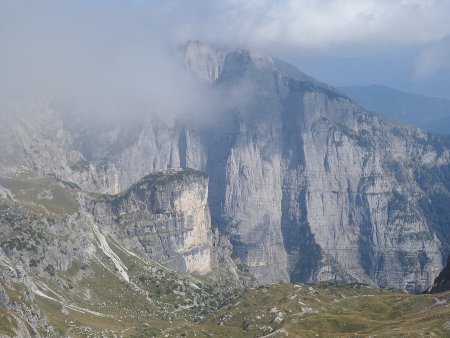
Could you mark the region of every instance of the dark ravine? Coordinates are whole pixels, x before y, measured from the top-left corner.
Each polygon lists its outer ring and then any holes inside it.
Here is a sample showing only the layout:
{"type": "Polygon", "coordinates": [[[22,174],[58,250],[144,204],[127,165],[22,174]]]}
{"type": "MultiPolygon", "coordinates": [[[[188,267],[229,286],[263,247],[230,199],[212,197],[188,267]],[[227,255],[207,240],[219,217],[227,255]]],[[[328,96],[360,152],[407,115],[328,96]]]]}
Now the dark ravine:
{"type": "MultiPolygon", "coordinates": [[[[183,50],[185,62],[221,101],[212,107],[205,119],[182,119],[169,116],[141,116],[139,121],[110,121],[103,126],[83,124],[51,101],[42,99],[32,104],[25,102],[13,104],[23,117],[11,119],[0,139],[5,146],[0,150],[0,170],[6,177],[29,171],[44,176],[52,175],[96,193],[124,194],[134,183],[149,173],[169,168],[192,168],[206,173],[209,177],[208,200],[212,223],[231,244],[235,255],[260,284],[287,281],[315,283],[324,281],[343,282],[358,282],[422,293],[441,269],[449,247],[447,224],[439,202],[448,199],[450,177],[446,174],[450,159],[448,137],[437,138],[419,129],[369,113],[338,91],[307,76],[286,63],[263,54],[240,49],[228,52],[218,51],[200,42],[189,42],[183,50]]],[[[144,248],[150,256],[149,247],[155,245],[152,239],[136,236],[133,246],[144,248]]],[[[152,257],[165,256],[165,249],[159,248],[152,257]]],[[[174,257],[173,267],[185,265],[174,257]]]]}
{"type": "Polygon", "coordinates": [[[450,290],[450,254],[447,259],[447,263],[446,265],[436,278],[433,283],[431,287],[424,292],[427,293],[438,293],[448,291],[450,290]]]}

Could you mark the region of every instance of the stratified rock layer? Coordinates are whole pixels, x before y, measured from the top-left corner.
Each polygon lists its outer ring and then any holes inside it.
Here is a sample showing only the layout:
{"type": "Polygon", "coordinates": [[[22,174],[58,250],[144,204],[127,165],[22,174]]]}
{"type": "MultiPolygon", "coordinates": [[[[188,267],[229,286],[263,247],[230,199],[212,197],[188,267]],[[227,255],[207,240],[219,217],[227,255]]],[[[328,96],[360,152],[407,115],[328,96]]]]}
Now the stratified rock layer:
{"type": "Polygon", "coordinates": [[[94,214],[98,222],[106,225],[122,243],[126,243],[127,247],[144,252],[149,258],[179,271],[204,274],[211,271],[212,248],[213,236],[207,199],[208,193],[208,180],[205,174],[193,170],[173,169],[145,176],[130,188],[118,195],[106,197],[95,203],[94,214]]]}
{"type": "MultiPolygon", "coordinates": [[[[11,123],[3,135],[2,142],[12,146],[2,147],[0,160],[2,172],[10,174],[25,169],[48,175],[56,175],[92,191],[127,194],[136,204],[123,204],[122,208],[140,208],[138,192],[126,190],[147,173],[168,168],[193,168],[207,173],[209,177],[208,199],[213,224],[230,239],[235,253],[261,284],[287,280],[308,282],[331,281],[352,282],[356,281],[418,292],[430,285],[450,249],[450,238],[446,229],[447,208],[441,202],[450,201],[449,140],[430,135],[420,130],[367,112],[338,91],[307,76],[286,63],[262,54],[240,49],[225,54],[198,42],[190,42],[184,47],[185,63],[210,87],[212,104],[207,116],[189,118],[166,115],[144,115],[132,120],[99,124],[81,122],[60,107],[45,102],[37,107],[22,107],[23,114],[33,114],[33,120],[22,119],[11,123]]],[[[195,244],[200,235],[192,223],[175,242],[170,244],[149,234],[152,227],[139,221],[139,225],[125,225],[122,235],[153,257],[166,257],[175,266],[185,265],[188,271],[194,271],[186,257],[203,257],[201,246],[195,244]]],[[[158,220],[162,227],[175,228],[180,219],[187,223],[188,216],[176,216],[178,203],[188,203],[190,197],[172,198],[175,204],[165,210],[175,216],[158,220]]],[[[171,199],[160,195],[159,199],[165,203],[171,199]]]]}

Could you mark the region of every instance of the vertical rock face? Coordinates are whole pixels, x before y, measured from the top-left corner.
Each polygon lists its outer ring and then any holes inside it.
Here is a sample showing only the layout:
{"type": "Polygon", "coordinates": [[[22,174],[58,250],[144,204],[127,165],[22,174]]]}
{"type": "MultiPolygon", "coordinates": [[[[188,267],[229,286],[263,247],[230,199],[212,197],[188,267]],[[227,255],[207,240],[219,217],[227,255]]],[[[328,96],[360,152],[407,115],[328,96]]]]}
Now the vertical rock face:
{"type": "Polygon", "coordinates": [[[146,176],[121,194],[112,197],[108,196],[96,204],[94,213],[98,222],[107,225],[121,241],[127,243],[128,247],[142,251],[150,258],[179,271],[203,274],[211,271],[212,230],[209,209],[207,204],[208,190],[208,181],[205,174],[192,170],[172,169],[146,176]]]}
{"type": "MultiPolygon", "coordinates": [[[[441,245],[423,215],[417,207],[417,198],[422,194],[407,162],[412,161],[419,166],[424,165],[431,154],[429,148],[423,146],[421,140],[426,141],[427,136],[419,131],[396,125],[363,112],[346,98],[329,96],[325,93],[306,93],[303,100],[306,117],[313,117],[304,121],[305,127],[303,134],[305,161],[305,176],[307,180],[306,199],[307,220],[315,239],[322,252],[322,267],[316,270],[314,278],[321,280],[342,278],[341,270],[356,280],[375,283],[381,286],[394,286],[417,292],[424,288],[442,262],[441,245]],[[392,171],[392,162],[406,166],[401,175],[392,171]]],[[[448,161],[448,152],[440,159],[448,161]]]]}
{"type": "Polygon", "coordinates": [[[224,113],[230,121],[213,130],[209,135],[212,140],[209,147],[207,172],[210,176],[210,202],[214,224],[230,236],[235,252],[248,267],[249,271],[262,283],[288,280],[287,261],[280,224],[282,215],[280,207],[282,198],[281,182],[282,178],[282,167],[281,120],[278,114],[282,107],[280,99],[266,95],[276,90],[273,78],[274,65],[272,59],[243,50],[238,50],[234,53],[228,54],[225,59],[221,77],[216,82],[217,89],[223,92],[226,97],[230,97],[234,107],[224,113]],[[258,77],[257,83],[252,80],[253,76],[258,77]]]}
{"type": "MultiPolygon", "coordinates": [[[[213,224],[230,239],[236,254],[261,284],[285,280],[310,282],[327,281],[359,281],[386,287],[397,287],[414,292],[424,290],[442,267],[442,261],[450,249],[450,238],[446,226],[447,208],[441,207],[442,201],[450,201],[449,141],[367,112],[334,89],[311,78],[285,63],[265,55],[240,49],[225,54],[197,42],[190,42],[184,48],[185,62],[195,74],[211,83],[211,89],[221,101],[212,109],[208,118],[216,123],[201,123],[169,117],[144,116],[138,120],[100,128],[73,128],[67,114],[53,114],[54,126],[45,137],[40,133],[16,133],[20,157],[13,166],[2,163],[2,171],[12,172],[18,168],[28,168],[44,174],[56,174],[89,190],[114,193],[122,191],[113,201],[103,202],[103,208],[115,206],[115,220],[110,219],[111,227],[134,247],[139,247],[151,257],[165,260],[169,266],[199,272],[208,271],[207,228],[209,215],[205,208],[207,195],[202,180],[176,181],[162,190],[153,186],[151,194],[144,194],[135,183],[148,172],[177,167],[193,168],[207,173],[209,177],[208,200],[213,224]],[[48,137],[45,147],[34,141],[48,137]],[[156,210],[144,205],[159,205],[156,210]]],[[[107,217],[97,205],[97,218],[107,217]]]]}

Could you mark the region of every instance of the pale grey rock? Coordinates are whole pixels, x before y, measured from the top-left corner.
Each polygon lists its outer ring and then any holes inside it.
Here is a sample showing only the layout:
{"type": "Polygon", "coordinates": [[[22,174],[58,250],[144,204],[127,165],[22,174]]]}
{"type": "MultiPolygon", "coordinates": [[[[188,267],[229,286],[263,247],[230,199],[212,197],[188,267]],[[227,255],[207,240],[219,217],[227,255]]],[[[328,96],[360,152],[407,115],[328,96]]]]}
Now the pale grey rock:
{"type": "MultiPolygon", "coordinates": [[[[313,120],[307,121],[303,139],[306,165],[305,173],[308,180],[307,197],[308,222],[316,241],[324,252],[331,255],[354,279],[367,282],[372,281],[381,286],[388,287],[398,287],[412,291],[421,290],[429,281],[441,265],[442,257],[439,240],[432,235],[423,216],[414,205],[420,190],[413,177],[400,184],[385,167],[390,157],[394,156],[400,159],[419,157],[415,161],[421,161],[422,146],[412,139],[398,126],[400,135],[392,133],[393,127],[374,116],[359,112],[357,107],[345,98],[339,98],[332,102],[334,115],[315,116],[313,120]],[[401,210],[389,211],[389,206],[397,192],[410,201],[401,210]],[[420,266],[418,256],[421,251],[427,258],[426,268],[420,266]],[[402,263],[402,254],[416,262],[410,266],[402,263]],[[425,239],[413,240],[424,233],[429,234],[425,239]],[[336,128],[339,123],[348,125],[336,128]]],[[[305,95],[305,115],[313,116],[326,107],[321,107],[325,103],[329,103],[323,95],[315,94],[305,95]]],[[[420,137],[420,131],[408,130],[404,127],[404,131],[416,133],[420,137]]],[[[319,272],[318,279],[322,279],[319,272]]]]}
{"type": "Polygon", "coordinates": [[[0,307],[5,307],[9,304],[10,300],[6,292],[2,286],[0,284],[0,307]]]}
{"type": "Polygon", "coordinates": [[[97,163],[89,162],[75,146],[69,131],[63,120],[63,115],[55,109],[50,98],[45,97],[33,97],[29,102],[23,99],[18,101],[2,103],[0,107],[0,113],[7,117],[0,127],[0,142],[5,145],[0,150],[0,166],[2,175],[11,177],[18,176],[32,176],[36,173],[43,176],[54,176],[74,182],[87,189],[108,193],[117,193],[120,187],[116,170],[111,163],[97,163]]]}
{"type": "Polygon", "coordinates": [[[200,78],[211,83],[218,79],[221,73],[225,56],[224,52],[216,50],[205,44],[199,41],[188,41],[182,48],[185,63],[188,68],[200,78]]]}
{"type": "Polygon", "coordinates": [[[95,203],[93,212],[98,223],[105,225],[121,243],[125,243],[129,249],[140,251],[150,258],[178,271],[202,274],[206,274],[212,270],[212,256],[213,236],[210,215],[207,201],[208,193],[208,180],[205,174],[192,170],[172,169],[154,174],[147,175],[121,194],[104,198],[95,203]]]}
{"type": "Polygon", "coordinates": [[[93,302],[105,303],[90,283],[100,273],[105,274],[105,269],[139,295],[153,302],[153,296],[143,288],[147,278],[157,286],[170,280],[171,286],[187,284],[182,293],[188,305],[190,301],[187,297],[210,297],[210,301],[197,305],[204,307],[222,303],[224,299],[214,299],[215,285],[222,285],[225,290],[233,290],[241,285],[242,273],[231,258],[231,244],[212,227],[208,204],[208,179],[206,174],[190,169],[171,169],[146,176],[118,195],[110,195],[86,192],[72,184],[53,178],[1,178],[0,183],[12,188],[7,192],[15,198],[0,198],[0,305],[17,323],[17,335],[26,337],[23,322],[33,330],[33,336],[40,337],[40,333],[47,329],[45,336],[56,336],[39,307],[39,300],[45,299],[67,316],[68,310],[93,312],[96,316],[100,313],[74,305],[72,295],[93,302]],[[208,277],[199,278],[176,273],[168,268],[184,272],[211,276],[213,287],[202,289],[208,277]],[[11,303],[6,291],[21,295],[11,303]],[[38,195],[46,198],[33,198],[38,195]]]}
{"type": "Polygon", "coordinates": [[[9,190],[1,186],[0,187],[0,198],[11,198],[11,195],[9,190]]]}
{"type": "MultiPolygon", "coordinates": [[[[158,170],[181,167],[205,171],[209,177],[208,196],[212,222],[230,241],[237,256],[261,284],[288,280],[310,282],[328,281],[356,281],[413,291],[425,290],[440,269],[449,243],[420,205],[431,195],[417,174],[435,170],[442,172],[450,164],[449,143],[441,142],[420,130],[366,112],[338,91],[307,76],[291,66],[269,56],[241,49],[224,53],[198,42],[190,42],[183,48],[186,65],[196,74],[208,82],[223,104],[210,112],[212,124],[160,115],[141,117],[137,121],[84,126],[82,122],[47,104],[27,110],[37,113],[33,119],[15,122],[0,135],[5,144],[0,162],[2,174],[13,174],[25,169],[44,175],[55,175],[91,191],[111,193],[125,192],[144,175],[158,170]]],[[[130,247],[140,248],[159,260],[168,255],[174,268],[186,269],[186,261],[183,257],[184,240],[146,238],[144,234],[152,227],[150,222],[137,225],[127,234],[130,247]]],[[[437,191],[448,193],[448,176],[433,180],[437,191]]],[[[162,217],[158,226],[172,228],[177,217],[162,217]]],[[[194,188],[192,199],[200,196],[194,188]]],[[[161,197],[160,203],[172,200],[161,197]]]]}

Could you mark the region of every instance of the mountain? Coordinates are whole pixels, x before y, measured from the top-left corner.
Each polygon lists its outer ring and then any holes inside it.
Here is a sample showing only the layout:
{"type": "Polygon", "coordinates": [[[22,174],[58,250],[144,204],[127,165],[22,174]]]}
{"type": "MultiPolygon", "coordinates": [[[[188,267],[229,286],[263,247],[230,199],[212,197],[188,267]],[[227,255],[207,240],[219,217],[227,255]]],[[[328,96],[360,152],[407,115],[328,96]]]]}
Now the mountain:
{"type": "Polygon", "coordinates": [[[75,184],[52,177],[42,178],[24,174],[14,178],[0,177],[1,190],[0,199],[0,334],[19,337],[82,336],[96,335],[100,327],[106,333],[132,331],[136,335],[156,333],[171,320],[192,323],[204,318],[205,314],[218,309],[242,288],[245,275],[239,271],[230,256],[230,244],[211,228],[207,196],[207,179],[204,174],[191,170],[170,170],[146,176],[119,195],[106,195],[83,191],[75,184]]]}
{"type": "Polygon", "coordinates": [[[0,297],[0,335],[25,337],[92,336],[204,336],[208,334],[242,336],[391,335],[394,329],[401,335],[448,334],[448,295],[412,295],[380,288],[395,288],[412,293],[422,292],[432,284],[450,251],[449,212],[450,194],[450,139],[364,110],[341,92],[306,75],[287,63],[262,53],[239,49],[228,51],[191,40],[181,49],[183,65],[193,74],[196,88],[203,94],[201,102],[181,109],[174,104],[151,106],[136,112],[93,113],[62,97],[24,97],[0,103],[0,297]]]}
{"type": "Polygon", "coordinates": [[[370,86],[357,86],[339,87],[340,91],[365,108],[374,112],[380,113],[392,118],[407,122],[415,126],[430,132],[445,134],[450,134],[450,100],[442,98],[438,98],[422,95],[409,93],[378,85],[372,85],[370,86]]]}
{"type": "MultiPolygon", "coordinates": [[[[190,168],[208,175],[208,204],[213,228],[217,228],[224,241],[229,240],[238,265],[254,277],[258,285],[285,281],[315,283],[329,281],[343,283],[362,282],[373,286],[392,287],[413,292],[425,291],[442,268],[444,259],[450,251],[448,224],[450,142],[446,136],[434,136],[414,127],[367,112],[339,91],[308,76],[282,61],[264,54],[243,49],[223,51],[195,41],[186,44],[182,49],[184,63],[198,78],[198,83],[209,91],[204,97],[206,112],[186,111],[185,115],[153,112],[159,107],[152,107],[144,114],[105,118],[83,114],[66,102],[47,97],[4,103],[1,108],[5,117],[1,126],[0,173],[9,178],[24,175],[51,177],[75,184],[83,191],[121,196],[127,193],[131,200],[144,196],[133,186],[146,175],[169,168],[190,168]]],[[[177,235],[174,243],[158,247],[158,239],[141,233],[141,226],[153,209],[145,210],[143,202],[121,205],[122,211],[109,211],[106,199],[88,212],[121,240],[126,250],[143,250],[148,258],[182,271],[208,271],[208,244],[199,243],[195,250],[190,246],[198,239],[208,241],[212,234],[177,235]],[[125,215],[121,226],[107,220],[139,209],[144,213],[137,217],[125,215]],[[189,257],[197,257],[206,266],[191,265],[189,257]]],[[[204,231],[209,216],[203,216],[199,230],[204,231]]],[[[162,221],[161,226],[171,233],[171,226],[162,221]]],[[[183,232],[176,219],[174,230],[183,232]]]]}

